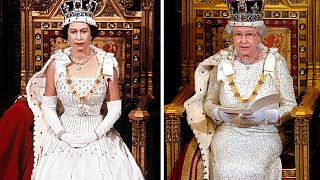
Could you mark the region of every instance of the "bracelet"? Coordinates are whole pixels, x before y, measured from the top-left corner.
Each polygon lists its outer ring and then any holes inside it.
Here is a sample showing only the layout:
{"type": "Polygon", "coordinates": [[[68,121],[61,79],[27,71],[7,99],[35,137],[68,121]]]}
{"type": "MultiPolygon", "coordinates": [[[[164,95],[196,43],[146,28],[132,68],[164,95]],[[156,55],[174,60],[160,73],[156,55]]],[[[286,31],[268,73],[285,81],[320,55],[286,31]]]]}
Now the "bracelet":
{"type": "Polygon", "coordinates": [[[61,136],[65,133],[67,132],[65,130],[61,130],[57,135],[58,139],[62,140],[61,139],[61,136]]]}

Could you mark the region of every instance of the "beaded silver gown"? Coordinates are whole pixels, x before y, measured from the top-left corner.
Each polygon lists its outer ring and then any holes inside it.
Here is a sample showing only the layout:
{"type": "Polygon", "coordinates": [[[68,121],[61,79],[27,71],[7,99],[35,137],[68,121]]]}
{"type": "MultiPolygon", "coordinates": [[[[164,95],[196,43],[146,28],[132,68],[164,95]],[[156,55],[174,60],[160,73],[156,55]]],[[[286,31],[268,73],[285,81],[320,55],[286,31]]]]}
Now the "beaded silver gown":
{"type": "MultiPolygon", "coordinates": [[[[274,124],[269,124],[248,122],[247,127],[242,127],[243,123],[239,127],[239,117],[229,123],[223,122],[217,125],[210,147],[211,151],[210,164],[211,177],[215,180],[233,180],[237,179],[242,180],[274,180],[281,179],[282,173],[282,167],[280,157],[282,150],[282,143],[279,134],[278,127],[274,124]]],[[[272,104],[263,109],[277,109],[281,116],[290,111],[296,104],[292,84],[292,78],[289,73],[284,58],[276,59],[275,69],[278,74],[280,85],[276,84],[271,76],[267,76],[265,81],[257,95],[256,99],[273,94],[279,94],[282,100],[279,104],[272,104]]],[[[235,83],[242,97],[249,97],[252,93],[257,83],[262,72],[264,60],[254,64],[248,65],[243,64],[238,61],[233,61],[234,77],[235,83]]],[[[210,92],[210,87],[208,91],[207,103],[205,105],[205,112],[213,119],[214,119],[212,110],[215,104],[220,104],[227,107],[244,107],[234,95],[227,79],[223,78],[216,92],[210,92]]],[[[209,85],[210,86],[217,82],[210,82],[209,85]]],[[[250,102],[249,106],[254,103],[250,102]]]]}

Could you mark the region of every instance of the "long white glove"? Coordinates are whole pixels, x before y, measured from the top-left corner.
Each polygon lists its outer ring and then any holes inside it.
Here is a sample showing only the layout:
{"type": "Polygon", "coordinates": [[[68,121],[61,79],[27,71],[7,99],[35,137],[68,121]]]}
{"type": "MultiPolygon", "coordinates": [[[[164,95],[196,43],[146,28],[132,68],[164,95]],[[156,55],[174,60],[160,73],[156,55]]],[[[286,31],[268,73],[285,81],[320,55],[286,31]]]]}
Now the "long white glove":
{"type": "Polygon", "coordinates": [[[72,134],[66,132],[66,131],[60,122],[59,118],[58,118],[56,110],[57,100],[57,96],[43,96],[42,99],[42,103],[41,107],[44,115],[45,120],[46,120],[50,127],[57,136],[58,138],[67,143],[73,147],[81,147],[85,146],[83,143],[83,138],[79,137],[81,136],[76,136],[72,134]]]}
{"type": "Polygon", "coordinates": [[[98,139],[102,137],[104,135],[112,128],[114,123],[118,120],[121,114],[121,100],[114,100],[116,101],[111,101],[107,102],[107,110],[108,110],[107,114],[99,126],[95,129],[94,134],[95,132],[98,138],[98,139]]]}
{"type": "Polygon", "coordinates": [[[61,133],[65,132],[65,130],[61,124],[59,119],[57,115],[56,109],[57,103],[57,96],[43,96],[42,98],[42,102],[41,106],[45,119],[55,134],[60,136],[61,134],[61,133]]]}
{"type": "Polygon", "coordinates": [[[81,137],[80,144],[70,144],[71,146],[75,146],[82,147],[99,139],[110,130],[113,125],[119,118],[121,114],[121,100],[117,100],[113,101],[107,102],[107,106],[108,112],[106,116],[98,127],[92,132],[87,133],[83,135],[78,136],[80,139],[81,137]]]}
{"type": "Polygon", "coordinates": [[[277,110],[276,109],[272,109],[270,110],[260,110],[255,112],[251,115],[243,115],[249,120],[251,120],[256,122],[260,122],[275,123],[277,122],[279,118],[279,114],[277,110]]]}
{"type": "Polygon", "coordinates": [[[214,108],[213,111],[214,118],[219,121],[220,119],[220,121],[229,122],[233,120],[239,115],[237,114],[232,114],[226,113],[222,111],[217,108],[214,108]]]}

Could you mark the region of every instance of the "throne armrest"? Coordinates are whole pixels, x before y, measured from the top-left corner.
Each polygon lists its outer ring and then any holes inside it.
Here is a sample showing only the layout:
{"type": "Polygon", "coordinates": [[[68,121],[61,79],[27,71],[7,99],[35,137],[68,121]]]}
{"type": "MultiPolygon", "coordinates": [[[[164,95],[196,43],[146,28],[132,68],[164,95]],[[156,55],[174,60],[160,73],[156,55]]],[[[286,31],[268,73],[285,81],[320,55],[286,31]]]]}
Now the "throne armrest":
{"type": "Polygon", "coordinates": [[[132,125],[132,154],[140,168],[144,176],[147,177],[147,151],[146,147],[147,141],[147,122],[150,116],[150,115],[147,110],[150,103],[154,98],[152,95],[145,95],[140,98],[140,99],[135,108],[134,107],[128,115],[128,116],[132,125]]]}
{"type": "Polygon", "coordinates": [[[182,115],[184,113],[185,109],[183,108],[183,104],[187,99],[191,97],[194,92],[194,85],[184,85],[180,90],[177,95],[172,101],[170,104],[165,105],[164,109],[165,117],[165,143],[166,153],[165,151],[166,159],[166,171],[167,179],[170,179],[175,167],[175,165],[178,160],[181,147],[181,131],[180,127],[182,115]]]}
{"type": "MultiPolygon", "coordinates": [[[[298,106],[294,107],[290,113],[294,120],[294,143],[295,149],[294,147],[295,157],[295,175],[296,179],[309,179],[310,175],[310,129],[309,124],[314,112],[314,108],[320,93],[319,88],[313,87],[307,89],[305,94],[302,98],[298,106]]],[[[290,171],[290,169],[283,169],[283,175],[291,173],[285,173],[290,171]]]]}
{"type": "Polygon", "coordinates": [[[290,113],[292,117],[302,119],[306,119],[311,117],[313,113],[313,109],[315,105],[317,99],[320,93],[320,92],[319,88],[313,87],[309,88],[311,89],[307,89],[305,94],[302,98],[301,101],[298,106],[294,107],[290,113]]]}
{"type": "Polygon", "coordinates": [[[178,93],[178,94],[173,100],[170,104],[174,104],[178,106],[183,106],[183,104],[186,100],[190,98],[194,92],[194,85],[186,84],[188,85],[184,85],[178,93]]]}

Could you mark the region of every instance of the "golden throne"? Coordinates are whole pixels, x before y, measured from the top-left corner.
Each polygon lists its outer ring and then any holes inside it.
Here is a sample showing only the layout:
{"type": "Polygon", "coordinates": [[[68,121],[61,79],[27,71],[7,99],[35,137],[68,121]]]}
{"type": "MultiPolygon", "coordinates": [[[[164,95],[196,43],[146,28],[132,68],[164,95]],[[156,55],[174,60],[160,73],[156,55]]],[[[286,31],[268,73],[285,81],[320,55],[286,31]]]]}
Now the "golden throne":
{"type": "MultiPolygon", "coordinates": [[[[117,122],[121,128],[118,128],[125,142],[131,147],[132,153],[146,178],[151,164],[148,164],[147,151],[147,122],[150,116],[147,110],[148,102],[152,96],[153,85],[152,84],[153,71],[152,67],[153,59],[153,29],[154,25],[153,10],[153,1],[140,1],[139,8],[131,9],[133,5],[137,6],[133,0],[122,1],[112,0],[98,0],[98,9],[95,18],[99,27],[99,33],[92,44],[107,51],[114,53],[119,63],[119,86],[122,92],[121,96],[123,103],[122,114],[122,118],[117,122]]],[[[63,20],[63,16],[60,12],[60,5],[64,0],[49,1],[45,0],[37,0],[33,1],[25,0],[20,0],[21,22],[21,93],[25,94],[26,84],[33,74],[40,70],[49,58],[52,53],[57,49],[67,47],[66,41],[61,38],[60,26],[63,20]]]]}
{"type": "MultiPolygon", "coordinates": [[[[316,121],[319,117],[313,116],[313,109],[319,94],[319,81],[318,76],[319,66],[319,46],[315,43],[320,39],[318,35],[313,34],[316,30],[319,21],[315,21],[315,16],[319,18],[319,11],[320,3],[315,1],[301,0],[267,0],[263,18],[268,28],[268,32],[262,41],[266,46],[279,48],[280,52],[287,60],[288,68],[294,80],[294,89],[299,105],[292,110],[291,114],[293,120],[289,121],[287,130],[293,140],[288,143],[293,149],[287,151],[293,160],[290,167],[283,167],[283,179],[309,179],[310,175],[310,141],[309,136],[310,132],[309,123],[311,120],[316,121]],[[306,94],[302,97],[303,91],[306,94]]],[[[165,106],[165,132],[166,166],[166,175],[167,179],[175,179],[178,177],[182,179],[202,179],[203,175],[201,174],[202,162],[196,141],[193,140],[186,145],[181,142],[182,137],[187,135],[181,129],[186,125],[185,121],[183,103],[194,93],[194,73],[195,69],[200,62],[232,43],[230,36],[224,34],[224,28],[229,18],[229,13],[226,5],[223,0],[182,0],[181,39],[181,87],[179,92],[175,98],[170,103],[165,106]],[[183,146],[188,147],[183,150],[183,146]]]]}

